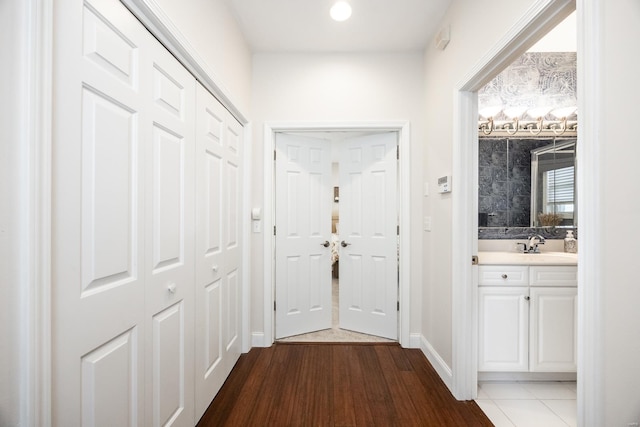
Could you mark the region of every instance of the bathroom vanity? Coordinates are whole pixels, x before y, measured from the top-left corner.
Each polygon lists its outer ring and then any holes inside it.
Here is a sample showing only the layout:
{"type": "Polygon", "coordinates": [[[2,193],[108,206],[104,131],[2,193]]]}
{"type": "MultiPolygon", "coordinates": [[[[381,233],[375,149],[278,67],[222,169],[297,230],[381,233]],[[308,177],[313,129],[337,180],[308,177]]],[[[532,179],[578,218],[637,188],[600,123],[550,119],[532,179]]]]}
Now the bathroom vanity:
{"type": "Polygon", "coordinates": [[[511,252],[480,252],[478,256],[479,266],[478,288],[479,304],[479,372],[558,372],[567,373],[576,372],[577,294],[577,254],[554,252],[531,254],[511,252]]]}

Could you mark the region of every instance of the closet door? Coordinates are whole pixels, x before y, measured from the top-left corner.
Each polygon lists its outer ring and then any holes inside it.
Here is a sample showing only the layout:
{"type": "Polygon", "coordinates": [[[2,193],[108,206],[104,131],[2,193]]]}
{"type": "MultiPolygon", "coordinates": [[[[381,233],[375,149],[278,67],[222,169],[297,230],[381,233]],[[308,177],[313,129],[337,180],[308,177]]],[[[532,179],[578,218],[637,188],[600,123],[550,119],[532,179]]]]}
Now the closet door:
{"type": "Polygon", "coordinates": [[[144,93],[150,98],[144,99],[151,119],[141,125],[149,128],[148,139],[145,143],[145,267],[146,355],[145,359],[146,424],[154,426],[194,426],[194,298],[195,264],[194,260],[195,204],[194,194],[195,180],[194,162],[195,148],[195,79],[158,41],[152,40],[149,49],[152,61],[141,70],[151,90],[144,93]]]}
{"type": "Polygon", "coordinates": [[[196,393],[196,419],[200,418],[222,385],[240,355],[241,269],[241,222],[239,217],[241,198],[241,149],[242,127],[208,91],[197,84],[196,187],[196,353],[195,357],[196,393]]]}
{"type": "Polygon", "coordinates": [[[65,426],[88,425],[194,425],[193,347],[194,279],[194,127],[195,81],[118,0],[57,0],[54,10],[54,94],[52,260],[52,403],[53,425],[65,426]]]}
{"type": "Polygon", "coordinates": [[[98,1],[58,0],[54,9],[54,104],[52,194],[52,423],[56,426],[109,425],[127,426],[144,425],[145,283],[144,230],[145,226],[144,181],[145,146],[150,137],[146,110],[144,70],[150,68],[147,53],[148,34],[128,11],[115,1],[98,1]]]}

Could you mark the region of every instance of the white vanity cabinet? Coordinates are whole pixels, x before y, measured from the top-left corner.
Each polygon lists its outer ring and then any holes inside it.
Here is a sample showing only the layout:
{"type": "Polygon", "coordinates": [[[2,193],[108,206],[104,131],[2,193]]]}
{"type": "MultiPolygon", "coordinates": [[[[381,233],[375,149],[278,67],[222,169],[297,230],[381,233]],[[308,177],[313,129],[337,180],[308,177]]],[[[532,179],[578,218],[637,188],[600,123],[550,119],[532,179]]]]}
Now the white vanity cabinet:
{"type": "Polygon", "coordinates": [[[576,372],[576,305],[577,287],[575,266],[550,266],[480,265],[479,270],[479,371],[486,372],[576,372]]]}

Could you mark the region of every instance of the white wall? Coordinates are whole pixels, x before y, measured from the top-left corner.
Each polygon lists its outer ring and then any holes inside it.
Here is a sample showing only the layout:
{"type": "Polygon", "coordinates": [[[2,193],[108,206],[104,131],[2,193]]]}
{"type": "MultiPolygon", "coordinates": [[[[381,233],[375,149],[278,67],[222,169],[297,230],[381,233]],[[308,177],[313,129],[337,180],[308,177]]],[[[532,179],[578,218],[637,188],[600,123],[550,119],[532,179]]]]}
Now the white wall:
{"type": "MultiPolygon", "coordinates": [[[[253,159],[252,206],[263,206],[263,125],[265,121],[294,121],[317,122],[340,121],[407,120],[411,121],[412,165],[411,189],[412,195],[411,223],[419,227],[420,222],[422,170],[421,166],[422,148],[426,135],[423,125],[424,110],[423,85],[424,77],[422,53],[405,54],[256,54],[253,59],[253,97],[252,112],[254,135],[253,159]]],[[[251,331],[258,334],[264,332],[263,317],[264,295],[263,264],[263,234],[253,234],[252,239],[251,331]]],[[[410,332],[420,332],[420,296],[421,256],[420,231],[412,236],[413,267],[411,273],[411,313],[410,332]]]]}
{"type": "Polygon", "coordinates": [[[250,113],[251,79],[251,52],[237,24],[228,7],[223,0],[156,0],[158,4],[170,18],[208,66],[213,73],[212,77],[241,112],[246,115],[250,113]]]}
{"type": "MultiPolygon", "coordinates": [[[[452,303],[452,245],[452,201],[451,194],[443,195],[437,193],[437,177],[452,174],[454,89],[459,81],[468,74],[474,66],[507,32],[532,4],[534,0],[498,0],[490,2],[471,2],[463,0],[454,0],[442,21],[442,25],[450,25],[451,40],[444,51],[437,50],[432,43],[425,51],[425,76],[426,84],[424,96],[426,100],[425,126],[428,131],[422,166],[425,171],[425,179],[430,183],[431,195],[424,199],[424,214],[432,217],[432,232],[424,234],[423,262],[422,335],[448,367],[452,368],[452,303]],[[479,19],[483,17],[499,17],[499,19],[479,19]]],[[[456,177],[452,176],[452,192],[456,192],[456,177]]]]}
{"type": "Polygon", "coordinates": [[[602,102],[594,105],[596,115],[603,123],[600,134],[594,136],[592,149],[597,150],[596,165],[601,171],[598,188],[589,188],[591,200],[600,200],[588,207],[601,217],[594,236],[582,235],[581,247],[593,240],[600,242],[593,250],[597,254],[596,261],[600,260],[597,287],[601,300],[601,327],[603,342],[592,349],[603,362],[601,375],[604,385],[601,395],[605,406],[603,426],[621,426],[640,421],[640,370],[638,366],[640,351],[640,284],[637,254],[635,243],[640,241],[640,228],[637,223],[640,216],[640,198],[637,193],[640,188],[640,146],[637,132],[638,102],[640,95],[638,80],[640,73],[640,62],[634,53],[640,52],[640,3],[635,0],[598,0],[597,22],[589,24],[590,29],[601,36],[602,59],[596,63],[596,71],[600,77],[602,102]]]}

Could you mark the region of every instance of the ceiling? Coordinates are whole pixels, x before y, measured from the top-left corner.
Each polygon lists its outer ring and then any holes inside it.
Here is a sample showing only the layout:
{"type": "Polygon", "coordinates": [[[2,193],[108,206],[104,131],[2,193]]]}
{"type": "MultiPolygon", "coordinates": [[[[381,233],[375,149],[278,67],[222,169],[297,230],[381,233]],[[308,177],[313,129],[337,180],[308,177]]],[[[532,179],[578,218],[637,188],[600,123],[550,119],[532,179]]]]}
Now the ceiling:
{"type": "Polygon", "coordinates": [[[349,0],[353,10],[351,18],[344,22],[334,22],[329,15],[329,10],[336,0],[224,0],[230,7],[249,45],[253,52],[314,52],[403,52],[423,50],[428,44],[433,42],[433,37],[439,30],[440,21],[452,0],[349,0]]]}

